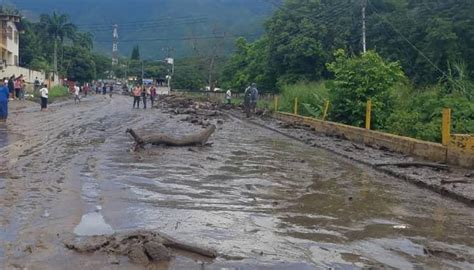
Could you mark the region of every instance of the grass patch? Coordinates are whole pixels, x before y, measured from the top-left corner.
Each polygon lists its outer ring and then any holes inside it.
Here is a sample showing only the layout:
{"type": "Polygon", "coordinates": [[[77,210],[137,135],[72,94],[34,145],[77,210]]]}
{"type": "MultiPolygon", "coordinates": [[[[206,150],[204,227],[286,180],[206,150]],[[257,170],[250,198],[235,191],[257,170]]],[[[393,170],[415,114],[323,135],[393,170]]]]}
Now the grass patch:
{"type": "Polygon", "coordinates": [[[329,99],[329,94],[327,86],[328,82],[320,81],[322,82],[302,82],[291,85],[287,85],[283,86],[282,91],[281,100],[279,106],[279,111],[289,112],[293,113],[294,109],[294,103],[296,96],[298,99],[298,114],[308,116],[316,117],[318,118],[322,116],[324,108],[325,101],[329,99]]]}
{"type": "Polygon", "coordinates": [[[49,100],[52,101],[59,98],[69,96],[70,94],[67,87],[62,86],[58,85],[53,87],[49,90],[49,100]]]}

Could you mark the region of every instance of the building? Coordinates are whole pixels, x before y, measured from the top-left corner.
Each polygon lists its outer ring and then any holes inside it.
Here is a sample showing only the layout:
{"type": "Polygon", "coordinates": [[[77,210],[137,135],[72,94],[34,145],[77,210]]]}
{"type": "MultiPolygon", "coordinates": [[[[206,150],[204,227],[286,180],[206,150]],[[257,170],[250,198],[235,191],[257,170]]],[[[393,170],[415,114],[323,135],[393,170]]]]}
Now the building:
{"type": "Polygon", "coordinates": [[[31,70],[20,66],[20,56],[19,52],[20,36],[20,23],[21,17],[18,15],[11,14],[0,8],[0,79],[6,77],[23,75],[24,80],[31,86],[35,80],[45,81],[47,75],[43,72],[31,70]]]}
{"type": "Polygon", "coordinates": [[[1,60],[0,65],[3,69],[9,66],[19,66],[19,28],[20,16],[4,14],[0,14],[0,44],[1,54],[0,52],[1,60]]]}

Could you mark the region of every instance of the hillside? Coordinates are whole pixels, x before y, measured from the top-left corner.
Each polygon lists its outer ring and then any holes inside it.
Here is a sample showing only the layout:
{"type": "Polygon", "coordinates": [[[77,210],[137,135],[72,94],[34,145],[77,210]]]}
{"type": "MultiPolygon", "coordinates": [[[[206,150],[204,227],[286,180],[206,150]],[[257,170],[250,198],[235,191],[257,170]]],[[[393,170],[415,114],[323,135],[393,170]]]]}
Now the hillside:
{"type": "Polygon", "coordinates": [[[262,24],[264,20],[272,11],[272,5],[265,1],[255,0],[105,0],[71,0],[67,1],[49,0],[14,0],[9,2],[19,8],[26,17],[34,20],[39,14],[54,11],[69,14],[73,22],[78,25],[80,30],[93,32],[96,50],[110,54],[112,35],[112,24],[119,24],[119,48],[121,56],[129,56],[134,45],[140,45],[141,55],[145,58],[155,59],[164,57],[168,53],[166,48],[172,48],[172,54],[176,56],[188,55],[193,53],[193,48],[200,50],[204,48],[217,46],[225,53],[231,50],[235,36],[245,35],[249,40],[256,39],[262,32],[262,24]],[[225,38],[216,40],[216,36],[225,38]]]}

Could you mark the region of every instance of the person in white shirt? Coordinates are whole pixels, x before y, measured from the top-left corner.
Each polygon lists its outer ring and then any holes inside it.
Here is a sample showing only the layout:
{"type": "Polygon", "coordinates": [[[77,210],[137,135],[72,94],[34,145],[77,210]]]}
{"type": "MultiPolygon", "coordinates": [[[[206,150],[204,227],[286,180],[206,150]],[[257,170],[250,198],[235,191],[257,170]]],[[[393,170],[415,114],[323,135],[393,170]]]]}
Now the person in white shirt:
{"type": "Polygon", "coordinates": [[[225,96],[227,103],[227,105],[231,105],[231,102],[232,94],[230,89],[228,89],[225,96]]]}
{"type": "Polygon", "coordinates": [[[79,101],[79,104],[81,100],[80,99],[79,92],[80,94],[80,89],[78,85],[75,85],[74,88],[74,101],[76,105],[79,101]]]}
{"type": "Polygon", "coordinates": [[[41,98],[41,111],[47,111],[48,99],[48,94],[49,92],[46,84],[45,84],[42,86],[44,87],[39,90],[41,98]]]}

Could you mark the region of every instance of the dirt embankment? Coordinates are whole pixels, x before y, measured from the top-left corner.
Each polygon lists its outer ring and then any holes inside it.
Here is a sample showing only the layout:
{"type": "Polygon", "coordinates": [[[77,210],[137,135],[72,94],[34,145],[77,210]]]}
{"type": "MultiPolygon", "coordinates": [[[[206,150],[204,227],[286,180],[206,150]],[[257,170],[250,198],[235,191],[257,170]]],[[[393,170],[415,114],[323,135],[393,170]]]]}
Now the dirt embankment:
{"type": "Polygon", "coordinates": [[[235,107],[228,108],[209,101],[205,99],[193,100],[195,99],[179,96],[170,96],[162,100],[163,107],[169,109],[164,111],[185,116],[182,121],[189,121],[206,127],[212,117],[218,116],[220,121],[232,117],[246,120],[251,123],[274,131],[293,139],[299,140],[312,147],[322,148],[343,157],[369,166],[378,171],[386,173],[421,187],[429,189],[443,195],[460,201],[470,206],[474,206],[474,171],[445,165],[433,166],[433,164],[425,164],[423,160],[390,151],[383,147],[365,145],[352,142],[342,137],[329,137],[309,126],[303,124],[282,122],[272,118],[263,111],[259,111],[256,116],[246,119],[241,107],[235,107]]]}

